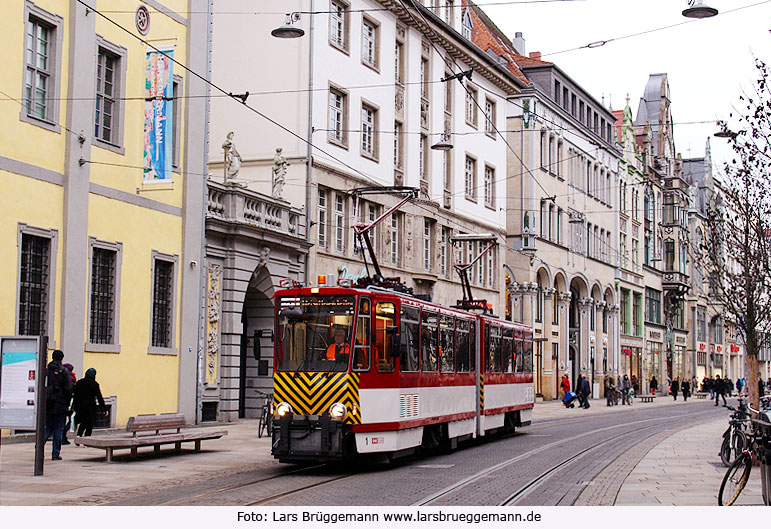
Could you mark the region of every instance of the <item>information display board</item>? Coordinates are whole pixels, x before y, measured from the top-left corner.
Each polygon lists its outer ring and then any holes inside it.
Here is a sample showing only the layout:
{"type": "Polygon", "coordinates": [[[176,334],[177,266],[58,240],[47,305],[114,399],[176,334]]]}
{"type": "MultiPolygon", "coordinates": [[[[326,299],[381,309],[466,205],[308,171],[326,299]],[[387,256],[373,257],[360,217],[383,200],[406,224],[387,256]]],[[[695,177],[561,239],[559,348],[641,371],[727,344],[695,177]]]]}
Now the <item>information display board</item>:
{"type": "Polygon", "coordinates": [[[37,394],[38,388],[43,386],[38,384],[39,376],[45,377],[45,373],[38,373],[39,337],[0,337],[0,427],[13,429],[34,430],[36,426],[36,418],[37,394]]]}

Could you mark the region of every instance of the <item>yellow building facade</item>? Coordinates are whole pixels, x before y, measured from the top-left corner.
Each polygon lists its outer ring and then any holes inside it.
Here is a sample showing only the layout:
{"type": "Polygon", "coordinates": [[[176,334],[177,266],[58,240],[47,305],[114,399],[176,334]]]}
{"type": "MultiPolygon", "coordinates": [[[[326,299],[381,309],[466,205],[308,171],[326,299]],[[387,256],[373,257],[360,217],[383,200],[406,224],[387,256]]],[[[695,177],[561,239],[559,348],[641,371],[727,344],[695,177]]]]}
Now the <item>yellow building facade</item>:
{"type": "Polygon", "coordinates": [[[0,335],[48,335],[50,349],[61,348],[79,379],[87,368],[95,368],[102,391],[112,410],[112,426],[124,425],[129,417],[141,413],[183,412],[191,423],[199,417],[198,363],[201,347],[200,327],[208,85],[185,67],[208,79],[209,27],[209,0],[17,0],[5,6],[0,39],[5,53],[0,78],[0,210],[0,335]]]}

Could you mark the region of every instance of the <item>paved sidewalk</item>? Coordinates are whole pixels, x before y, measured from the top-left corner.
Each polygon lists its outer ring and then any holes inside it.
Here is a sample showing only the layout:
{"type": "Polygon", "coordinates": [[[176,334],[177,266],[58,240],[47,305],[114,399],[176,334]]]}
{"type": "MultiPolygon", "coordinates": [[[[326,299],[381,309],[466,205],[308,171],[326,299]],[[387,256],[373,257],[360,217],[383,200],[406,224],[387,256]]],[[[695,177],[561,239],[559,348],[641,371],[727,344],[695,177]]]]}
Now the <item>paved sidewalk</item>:
{"type": "Polygon", "coordinates": [[[182,454],[174,454],[173,445],[162,446],[161,456],[154,456],[152,447],[140,448],[137,460],[131,460],[129,450],[115,451],[114,463],[106,463],[104,450],[69,445],[62,448],[62,461],[50,460],[51,443],[46,443],[45,476],[34,477],[34,443],[7,444],[0,447],[0,506],[23,505],[53,505],[57,504],[84,505],[105,503],[129,493],[145,493],[180,484],[207,480],[236,473],[260,469],[277,469],[279,465],[270,454],[270,441],[267,437],[257,438],[257,420],[244,420],[221,427],[228,430],[228,435],[218,440],[202,441],[202,452],[194,453],[192,443],[183,443],[182,454]]]}
{"type": "MultiPolygon", "coordinates": [[[[104,451],[71,445],[62,448],[62,461],[50,461],[50,443],[46,447],[45,476],[33,477],[34,447],[33,443],[5,444],[0,447],[0,506],[23,505],[87,505],[107,503],[134,494],[145,494],[171,486],[208,480],[237,473],[258,470],[270,473],[277,472],[280,466],[270,455],[270,440],[256,437],[257,420],[245,420],[224,426],[230,433],[220,440],[203,441],[201,453],[193,453],[192,443],[184,444],[182,454],[174,454],[172,446],[164,447],[161,457],[152,456],[152,448],[140,449],[138,460],[132,460],[128,451],[117,451],[112,464],[104,463],[104,451]]],[[[637,469],[624,469],[617,482],[627,476],[618,498],[618,504],[641,505],[673,504],[681,490],[690,503],[681,504],[714,505],[724,467],[715,467],[710,462],[719,462],[718,451],[721,433],[728,421],[721,420],[694,428],[666,439],[643,456],[650,446],[640,447],[635,460],[641,459],[637,469]]],[[[567,409],[558,401],[535,403],[534,422],[605,413],[635,413],[650,407],[671,406],[689,407],[692,403],[659,396],[653,404],[636,402],[631,406],[606,407],[604,400],[591,401],[590,409],[567,409]]],[[[751,503],[760,504],[758,473],[753,472],[750,485],[758,488],[744,499],[751,503]]]]}
{"type": "MultiPolygon", "coordinates": [[[[723,432],[727,426],[727,418],[709,422],[702,425],[679,431],[664,440],[650,450],[639,462],[625,480],[616,499],[616,505],[661,505],[716,506],[719,488],[726,469],[722,464],[719,455],[723,432]]],[[[754,467],[748,483],[735,505],[762,505],[760,477],[760,467],[754,467]]]]}

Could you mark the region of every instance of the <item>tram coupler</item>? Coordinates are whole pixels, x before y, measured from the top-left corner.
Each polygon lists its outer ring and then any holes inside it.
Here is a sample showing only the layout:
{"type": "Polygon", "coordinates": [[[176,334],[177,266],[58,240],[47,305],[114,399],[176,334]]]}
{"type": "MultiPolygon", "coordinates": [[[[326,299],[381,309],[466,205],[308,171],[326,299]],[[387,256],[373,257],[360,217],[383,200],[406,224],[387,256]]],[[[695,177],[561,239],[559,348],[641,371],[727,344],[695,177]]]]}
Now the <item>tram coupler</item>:
{"type": "Polygon", "coordinates": [[[280,461],[339,460],[344,457],[343,442],[343,424],[341,419],[334,418],[328,415],[301,415],[287,414],[281,417],[274,417],[272,452],[280,461]]]}

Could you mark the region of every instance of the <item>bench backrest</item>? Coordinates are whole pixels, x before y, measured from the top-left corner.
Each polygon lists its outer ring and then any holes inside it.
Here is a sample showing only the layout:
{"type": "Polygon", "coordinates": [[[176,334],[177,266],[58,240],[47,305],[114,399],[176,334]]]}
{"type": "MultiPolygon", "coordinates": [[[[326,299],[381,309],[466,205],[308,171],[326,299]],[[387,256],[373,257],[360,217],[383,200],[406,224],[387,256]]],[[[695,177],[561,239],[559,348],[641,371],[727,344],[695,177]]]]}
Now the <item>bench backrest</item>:
{"type": "Polygon", "coordinates": [[[176,429],[184,428],[186,425],[184,414],[174,413],[172,414],[150,415],[140,415],[129,418],[126,429],[128,432],[151,431],[155,430],[176,429]]]}

